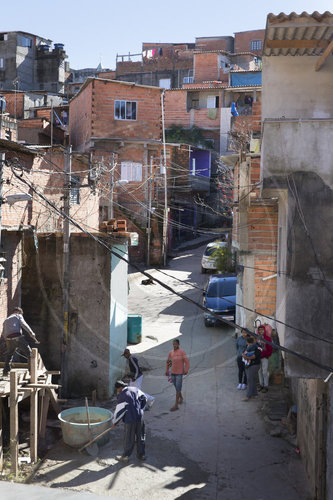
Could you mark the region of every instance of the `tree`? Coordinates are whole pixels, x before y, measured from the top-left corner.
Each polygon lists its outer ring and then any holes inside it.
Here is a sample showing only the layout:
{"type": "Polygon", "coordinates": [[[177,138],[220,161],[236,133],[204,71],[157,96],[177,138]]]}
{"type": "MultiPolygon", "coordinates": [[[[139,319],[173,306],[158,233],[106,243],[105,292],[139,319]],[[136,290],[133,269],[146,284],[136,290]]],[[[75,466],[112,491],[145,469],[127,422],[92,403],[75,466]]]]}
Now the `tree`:
{"type": "Polygon", "coordinates": [[[199,146],[209,149],[213,148],[211,142],[204,137],[203,131],[200,127],[194,126],[188,129],[184,128],[182,125],[172,124],[166,131],[166,141],[168,142],[190,144],[188,145],[199,146]]]}
{"type": "Polygon", "coordinates": [[[215,263],[216,269],[218,273],[229,272],[235,272],[235,257],[228,246],[224,247],[216,247],[213,251],[210,257],[215,263]]]}

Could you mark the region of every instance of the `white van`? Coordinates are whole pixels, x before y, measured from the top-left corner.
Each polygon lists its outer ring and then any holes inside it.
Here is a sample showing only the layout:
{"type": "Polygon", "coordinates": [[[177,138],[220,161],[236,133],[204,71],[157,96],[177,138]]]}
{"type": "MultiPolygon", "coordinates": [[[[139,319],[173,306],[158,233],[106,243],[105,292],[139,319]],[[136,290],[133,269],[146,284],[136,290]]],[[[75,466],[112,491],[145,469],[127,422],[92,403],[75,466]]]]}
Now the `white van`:
{"type": "Polygon", "coordinates": [[[202,273],[206,273],[207,270],[216,270],[216,260],[214,257],[214,253],[216,249],[228,247],[227,246],[227,242],[218,241],[214,241],[216,242],[209,243],[206,248],[203,254],[201,262],[202,272],[202,273]]]}

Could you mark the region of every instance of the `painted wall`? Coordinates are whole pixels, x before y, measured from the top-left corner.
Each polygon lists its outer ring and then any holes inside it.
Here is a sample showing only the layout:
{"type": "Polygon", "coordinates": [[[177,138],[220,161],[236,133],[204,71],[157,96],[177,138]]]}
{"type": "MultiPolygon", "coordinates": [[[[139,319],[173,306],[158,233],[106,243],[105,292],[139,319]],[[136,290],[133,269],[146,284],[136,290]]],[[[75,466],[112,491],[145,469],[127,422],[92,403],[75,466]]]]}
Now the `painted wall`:
{"type": "MultiPolygon", "coordinates": [[[[110,368],[109,375],[109,381],[110,393],[112,394],[114,385],[117,379],[122,376],[126,365],[124,358],[120,356],[127,344],[127,322],[128,310],[127,306],[128,290],[127,274],[128,268],[128,264],[112,253],[111,258],[111,269],[112,273],[111,284],[110,311],[110,325],[109,330],[110,338],[109,343],[110,347],[109,356],[109,364],[110,368]]],[[[127,246],[126,243],[112,246],[112,250],[124,258],[128,258],[127,246]]]]}
{"type": "Polygon", "coordinates": [[[205,151],[195,150],[190,153],[190,173],[193,175],[208,177],[210,177],[211,154],[210,151],[205,151]],[[195,163],[195,168],[194,166],[195,163]]]}

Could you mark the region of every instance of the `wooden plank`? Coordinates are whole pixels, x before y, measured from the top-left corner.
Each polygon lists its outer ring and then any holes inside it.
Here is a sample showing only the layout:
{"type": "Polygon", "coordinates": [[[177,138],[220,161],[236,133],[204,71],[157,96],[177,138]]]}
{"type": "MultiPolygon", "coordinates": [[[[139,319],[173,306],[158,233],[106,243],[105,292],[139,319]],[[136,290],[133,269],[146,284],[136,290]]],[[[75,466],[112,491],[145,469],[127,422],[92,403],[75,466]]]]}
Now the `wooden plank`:
{"type": "Polygon", "coordinates": [[[49,408],[50,400],[50,393],[49,391],[45,391],[45,395],[43,397],[43,405],[41,411],[40,423],[39,434],[40,438],[43,439],[45,438],[46,429],[47,421],[47,417],[49,408]]]}
{"type": "Polygon", "coordinates": [[[266,40],[265,47],[273,49],[278,48],[296,48],[294,49],[301,48],[299,49],[311,48],[315,49],[320,48],[325,48],[329,45],[327,40],[288,40],[284,39],[282,40],[266,40]]]}
{"type": "Polygon", "coordinates": [[[3,469],[3,422],[2,415],[3,407],[2,398],[0,398],[0,471],[4,470],[3,469]]]}
{"type": "MultiPolygon", "coordinates": [[[[32,463],[36,463],[38,458],[37,450],[38,444],[38,391],[34,390],[31,394],[30,399],[30,451],[31,459],[32,463]]],[[[38,350],[33,347],[30,362],[30,372],[32,385],[35,385],[37,381],[37,370],[38,350]]]]}
{"type": "Polygon", "coordinates": [[[30,388],[38,388],[42,389],[45,388],[56,389],[60,387],[61,387],[61,385],[55,384],[37,383],[30,383],[25,386],[25,387],[30,388]]]}
{"type": "Polygon", "coordinates": [[[18,386],[17,382],[18,378],[18,374],[17,371],[12,369],[10,372],[10,442],[11,464],[11,471],[17,478],[18,468],[18,404],[17,400],[18,396],[18,386]]]}
{"type": "Polygon", "coordinates": [[[318,70],[322,67],[326,60],[328,56],[332,53],[333,47],[333,40],[332,40],[327,47],[323,53],[320,57],[315,66],[315,71],[320,71],[318,70]]]}
{"type": "Polygon", "coordinates": [[[49,388],[49,386],[46,387],[47,390],[50,394],[50,398],[51,404],[54,410],[57,414],[60,413],[60,408],[58,402],[58,398],[56,393],[54,389],[49,388]]]}

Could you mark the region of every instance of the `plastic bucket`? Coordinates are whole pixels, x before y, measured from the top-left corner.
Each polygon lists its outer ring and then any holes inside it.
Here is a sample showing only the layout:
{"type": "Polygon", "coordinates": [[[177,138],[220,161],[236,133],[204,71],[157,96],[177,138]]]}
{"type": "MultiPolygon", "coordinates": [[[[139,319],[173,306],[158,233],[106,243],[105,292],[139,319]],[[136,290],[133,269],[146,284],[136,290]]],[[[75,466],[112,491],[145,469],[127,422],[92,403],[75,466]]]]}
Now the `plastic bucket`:
{"type": "MultiPolygon", "coordinates": [[[[70,446],[76,448],[82,446],[111,426],[112,423],[113,413],[107,409],[96,407],[89,407],[90,426],[91,432],[89,431],[88,424],[86,407],[77,407],[65,410],[58,414],[58,419],[60,420],[64,442],[70,446]]],[[[100,446],[107,443],[110,437],[110,433],[107,433],[95,442],[100,446]]]]}
{"type": "Polygon", "coordinates": [[[129,343],[136,344],[141,342],[142,338],[142,316],[140,315],[134,314],[130,314],[129,316],[128,314],[127,329],[127,340],[129,343]]]}

